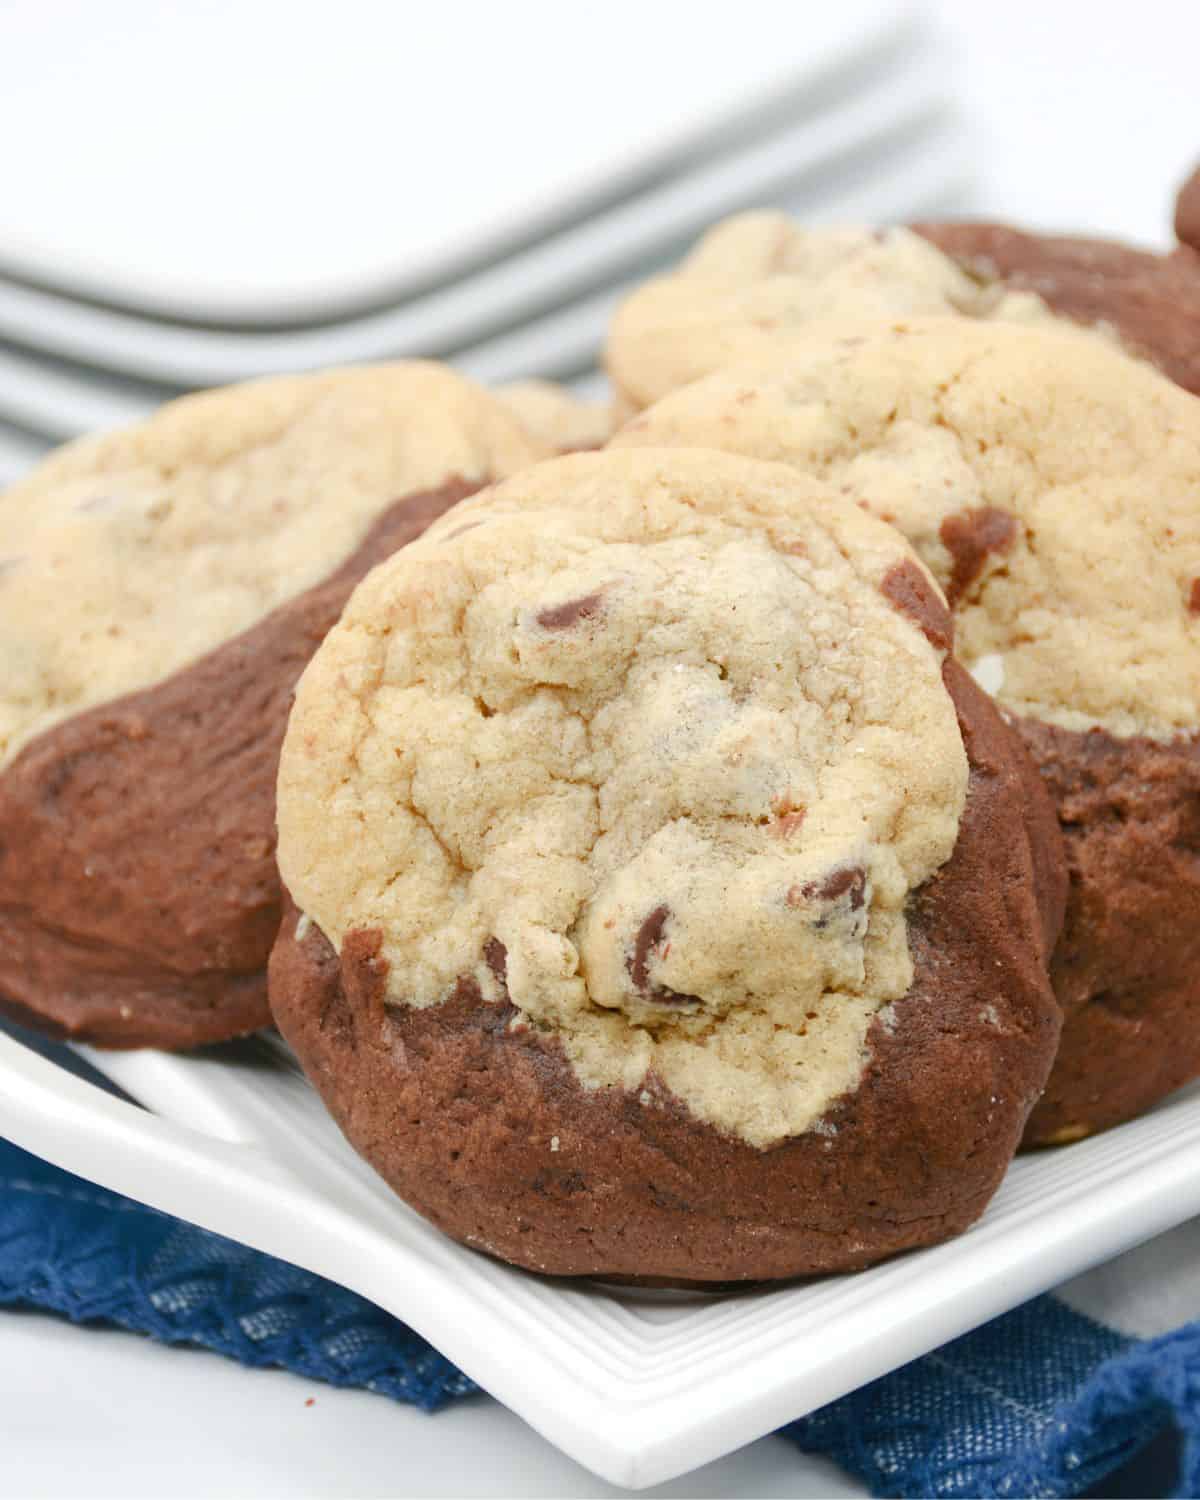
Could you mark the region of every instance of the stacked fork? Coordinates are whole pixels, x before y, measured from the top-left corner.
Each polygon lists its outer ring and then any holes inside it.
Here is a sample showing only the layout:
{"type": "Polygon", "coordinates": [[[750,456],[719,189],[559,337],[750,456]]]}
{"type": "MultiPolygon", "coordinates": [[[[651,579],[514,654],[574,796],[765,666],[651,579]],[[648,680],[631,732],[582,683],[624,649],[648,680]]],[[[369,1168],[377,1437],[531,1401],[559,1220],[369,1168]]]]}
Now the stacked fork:
{"type": "Polygon", "coordinates": [[[610,311],[629,285],[671,261],[713,220],[753,205],[781,205],[815,223],[927,216],[953,207],[969,173],[961,127],[951,108],[946,57],[911,5],[844,0],[835,13],[805,13],[793,34],[779,34],[776,7],[742,5],[734,35],[727,18],[661,7],[605,6],[604,30],[580,36],[550,7],[468,8],[415,21],[408,8],[342,0],[335,12],[312,3],[163,7],[150,0],[12,2],[0,17],[0,49],[7,63],[0,131],[25,145],[9,167],[0,214],[0,484],[57,441],[134,420],[178,392],[264,374],[384,358],[436,356],[489,383],[542,375],[590,387],[610,311]]]}

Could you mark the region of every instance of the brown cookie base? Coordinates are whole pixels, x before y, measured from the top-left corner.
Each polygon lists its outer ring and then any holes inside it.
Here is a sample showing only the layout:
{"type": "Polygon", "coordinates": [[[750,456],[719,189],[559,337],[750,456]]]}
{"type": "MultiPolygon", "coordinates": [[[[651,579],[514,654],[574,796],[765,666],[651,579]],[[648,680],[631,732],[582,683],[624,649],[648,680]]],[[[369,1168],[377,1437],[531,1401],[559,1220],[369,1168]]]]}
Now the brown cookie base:
{"type": "Polygon", "coordinates": [[[1100,730],[1078,733],[1023,720],[1018,726],[1058,807],[1071,877],[1066,922],[1052,962],[1052,978],[1066,1017],[1059,1053],[1046,1089],[1026,1128],[1025,1145],[1061,1144],[1130,1119],[1191,1078],[1200,1076],[1200,736],[1164,744],[1144,738],[1118,739],[1100,730]]]}
{"type": "MultiPolygon", "coordinates": [[[[1140,354],[1183,388],[1200,395],[1200,264],[1189,255],[1160,256],[1101,240],[1030,234],[1000,224],[966,222],[932,222],[913,225],[915,230],[968,270],[1039,295],[1054,312],[1086,325],[1109,324],[1128,348],[1140,354]]],[[[1191,223],[1192,208],[1200,214],[1200,190],[1189,185],[1180,199],[1184,212],[1182,240],[1191,223]]]]}
{"type": "Polygon", "coordinates": [[[378,519],[358,549],[327,581],[286,603],[249,630],[155,686],[76,716],[35,739],[0,776],[0,1008],[48,1034],[114,1047],[190,1047],[243,1034],[269,1024],[265,966],[280,921],[281,899],[275,860],[275,782],[279,752],[295,683],[361,576],[481,484],[453,479],[439,489],[398,500],[378,519]]]}
{"type": "Polygon", "coordinates": [[[911,991],[868,1034],[869,1059],[859,1087],[828,1111],[823,1128],[760,1151],[701,1122],[654,1079],[637,1095],[615,1088],[583,1089],[554,1038],[531,1028],[512,1031],[513,1006],[483,1003],[473,983],[462,982],[447,1003],[421,1010],[387,1006],[379,933],[352,932],[339,957],[314,924],[298,938],[295,909],[286,916],[270,962],[274,1018],[349,1140],[403,1198],[452,1237],[517,1264],[547,1273],[710,1284],[848,1270],[961,1232],[981,1213],[1003,1174],[1051,1065],[1061,1019],[1045,974],[1046,932],[1055,937],[1064,881],[1053,811],[1012,734],[961,668],[949,660],[945,677],[958,709],[971,766],[968,804],[953,857],[912,900],[909,929],[916,974],[911,991]],[[1033,845],[1050,851],[1051,869],[1035,871],[1033,845]]]}

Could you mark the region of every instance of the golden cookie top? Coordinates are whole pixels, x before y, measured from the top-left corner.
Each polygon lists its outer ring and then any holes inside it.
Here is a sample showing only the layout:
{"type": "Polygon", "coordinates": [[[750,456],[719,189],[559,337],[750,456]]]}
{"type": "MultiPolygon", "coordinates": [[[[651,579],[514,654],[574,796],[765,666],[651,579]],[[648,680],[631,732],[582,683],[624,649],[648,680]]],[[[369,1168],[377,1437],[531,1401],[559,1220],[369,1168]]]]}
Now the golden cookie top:
{"type": "Polygon", "coordinates": [[[700,1118],[760,1146],[814,1126],[831,1102],[859,1082],[870,1021],[911,986],[905,902],[952,854],[966,797],[967,763],[953,706],[940,678],[943,652],[897,604],[914,587],[942,606],[901,536],[785,468],[709,453],[606,452],[541,463],[459,508],[365,579],[303,676],[279,765],[280,872],[300,908],[339,949],[350,931],[379,931],[393,1004],[436,1006],[465,978],[517,1008],[512,1024],[554,1032],[583,1083],[640,1090],[652,1071],[700,1118]]]}
{"type": "Polygon", "coordinates": [[[454,478],[486,480],[512,472],[544,452],[488,393],[435,364],[408,363],[269,380],[182,398],[137,427],[70,444],[0,498],[0,767],[36,735],[76,713],[156,683],[252,625],[278,605],[334,573],[362,541],[372,522],[394,502],[454,478]]]}
{"type": "Polygon", "coordinates": [[[946,591],[956,615],[956,652],[1006,709],[1067,728],[1167,738],[1200,725],[1200,401],[1107,343],[1064,326],[1035,328],[942,319],[817,325],[772,363],[722,371],[665,399],[618,434],[616,447],[708,446],[787,463],[901,529],[946,591]]]}

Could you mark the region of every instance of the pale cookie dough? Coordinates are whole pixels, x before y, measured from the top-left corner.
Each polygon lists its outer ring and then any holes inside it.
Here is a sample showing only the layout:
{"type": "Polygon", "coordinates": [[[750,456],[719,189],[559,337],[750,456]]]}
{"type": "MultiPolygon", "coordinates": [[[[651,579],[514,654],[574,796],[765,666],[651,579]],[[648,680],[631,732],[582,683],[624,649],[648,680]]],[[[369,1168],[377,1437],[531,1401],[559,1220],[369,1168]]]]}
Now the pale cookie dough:
{"type": "Polygon", "coordinates": [[[294,681],[358,577],[467,493],[536,459],[543,451],[489,394],[439,366],[414,363],[273,380],[181,399],[136,428],[75,443],[51,458],[0,500],[0,1003],[43,1028],[109,1045],[190,1045],[266,1024],[265,963],[280,915],[272,812],[275,764],[294,681]]]}
{"type": "Polygon", "coordinates": [[[565,388],[552,382],[531,379],[500,386],[495,391],[496,396],[529,433],[550,452],[564,453],[601,448],[613,432],[614,425],[611,402],[582,400],[565,388]]]}
{"type": "Polygon", "coordinates": [[[905,228],[806,229],[784,213],[756,212],[737,216],[713,227],[673,273],[646,283],[625,300],[614,317],[606,348],[606,365],[618,395],[618,415],[624,418],[686,384],[730,364],[769,356],[819,318],[944,315],[1027,322],[1053,322],[1054,316],[1038,296],[971,274],[920,236],[905,228]]]}
{"type": "Polygon", "coordinates": [[[814,325],[785,359],[718,373],[664,400],[617,435],[616,447],[709,446],[788,463],[901,529],[942,585],[956,613],[956,652],[1020,727],[1059,806],[1073,869],[1072,900],[1053,975],[1068,1017],[1060,1063],[1030,1128],[1032,1140],[1066,1139],[1126,1118],[1200,1070],[1200,752],[1200,404],[1147,366],[1077,332],[950,320],[814,325]]]}
{"type": "MultiPolygon", "coordinates": [[[[914,965],[931,943],[951,971],[958,937],[908,930],[915,900],[936,878],[950,887],[972,779],[959,699],[943,680],[946,609],[898,534],[784,469],[709,454],[606,453],[545,463],[486,493],[377,570],[360,586],[301,680],[279,767],[279,862],[301,919],[285,930],[272,969],[272,1010],[351,1137],[416,1206],[446,1221],[420,1180],[422,1159],[446,1180],[471,1176],[439,1098],[447,1059],[429,1038],[480,1023],[517,1058],[539,1055],[548,1074],[536,1100],[494,1088],[518,1156],[565,1138],[577,1172],[579,1131],[619,1103],[632,1122],[668,1111],[701,1143],[752,1160],[801,1138],[819,1152],[844,1129],[846,1155],[866,1149],[849,1117],[885,1049],[937,1012],[914,965]],[[427,1093],[428,1130],[388,1135],[376,1079],[361,1076],[375,1047],[395,1070],[395,1099],[427,1093]],[[312,981],[340,965],[341,1000],[310,1006],[312,981]],[[351,1029],[354,1055],[327,1057],[351,1029]]],[[[952,1172],[935,1189],[976,1213],[1049,1063],[1057,1016],[1037,962],[993,1011],[971,1010],[972,1068],[987,1081],[991,1125],[975,1143],[981,1167],[952,1172]],[[1009,1049],[1020,1064],[999,1095],[991,1069],[1009,1049]]],[[[1024,889],[1001,935],[1043,949],[1032,857],[1011,769],[1002,836],[1024,873],[1024,889]]],[[[676,1262],[550,1265],[546,1257],[564,1225],[549,1208],[521,1248],[491,1233],[486,1246],[526,1264],[649,1275],[685,1275],[676,1262]]],[[[811,1266],[813,1214],[765,1254],[786,1275],[811,1266]]],[[[824,1249],[851,1264],[912,1242],[913,1225],[824,1249]]],[[[486,1171],[473,1187],[502,1214],[514,1206],[486,1171]]],[[[946,1203],[920,1236],[946,1234],[946,1203]]],[[[987,725],[1018,761],[1013,743],[990,714],[987,725]]],[[[913,1133],[923,1134],[922,1102],[911,1099],[913,1133]]],[[[904,1065],[920,1072],[920,1043],[904,1065]]]]}

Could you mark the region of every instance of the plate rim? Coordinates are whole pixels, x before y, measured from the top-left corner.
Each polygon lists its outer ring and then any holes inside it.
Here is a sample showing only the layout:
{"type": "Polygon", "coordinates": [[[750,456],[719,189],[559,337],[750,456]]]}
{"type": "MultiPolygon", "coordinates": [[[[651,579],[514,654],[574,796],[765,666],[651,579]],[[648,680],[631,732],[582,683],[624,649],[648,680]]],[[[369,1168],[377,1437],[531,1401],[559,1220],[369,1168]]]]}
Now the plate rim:
{"type": "Polygon", "coordinates": [[[247,1094],[254,1074],[213,1056],[77,1051],[149,1109],[120,1100],[0,1035],[0,1131],[27,1149],[100,1184],[345,1284],[405,1321],[567,1455],[611,1482],[636,1489],[684,1474],[939,1346],[1033,1295],[1200,1212],[1200,1084],[1183,1091],[1142,1119],[1066,1149],[1020,1157],[982,1220],[962,1237],[856,1274],[682,1304],[673,1314],[647,1314],[636,1296],[539,1278],[455,1244],[400,1203],[346,1145],[301,1077],[291,1084],[326,1136],[327,1171],[347,1189],[333,1202],[258,1139],[263,1118],[279,1120],[279,1105],[264,1101],[257,1124],[247,1094]],[[796,1359],[806,1335],[826,1344],[820,1360],[796,1359]],[[1055,1188],[1048,1208],[1042,1198],[1047,1180],[1055,1188]],[[190,1124],[154,1111],[166,1105],[190,1124]],[[1037,1253],[1012,1257],[1023,1242],[1037,1253]],[[713,1345],[697,1354],[697,1336],[713,1345]]]}

